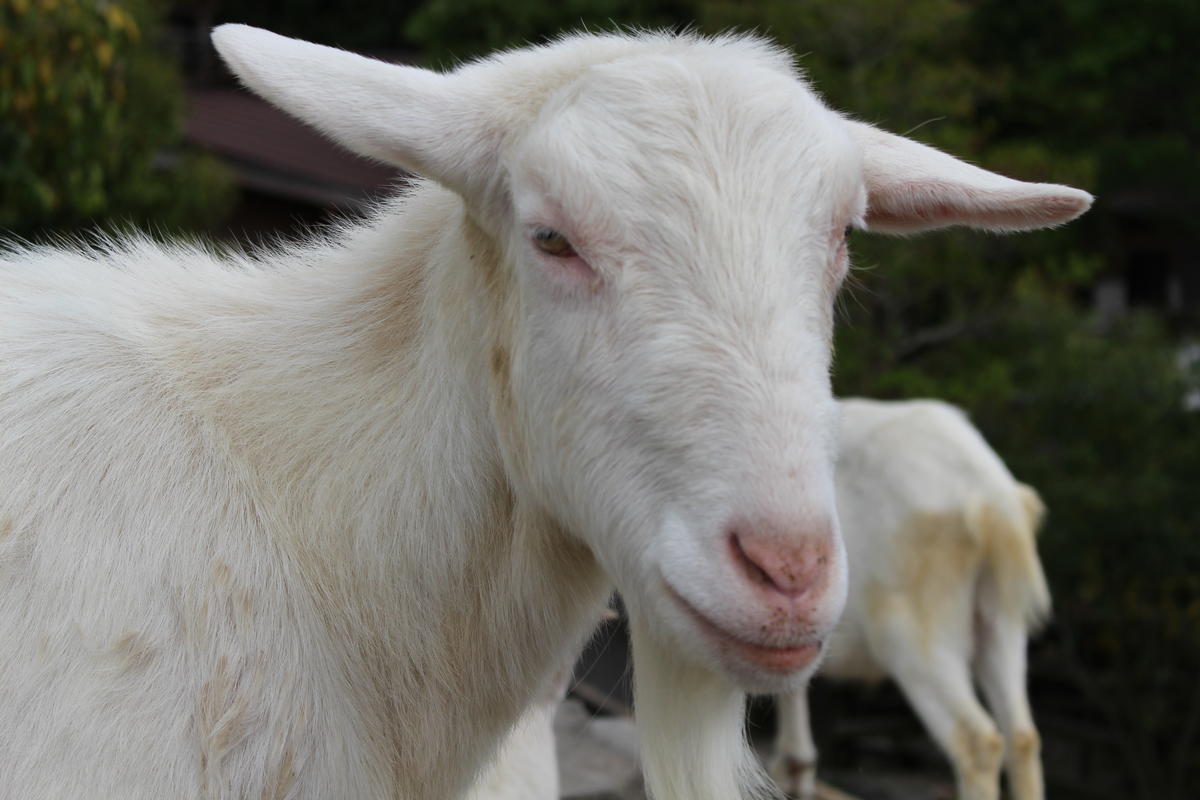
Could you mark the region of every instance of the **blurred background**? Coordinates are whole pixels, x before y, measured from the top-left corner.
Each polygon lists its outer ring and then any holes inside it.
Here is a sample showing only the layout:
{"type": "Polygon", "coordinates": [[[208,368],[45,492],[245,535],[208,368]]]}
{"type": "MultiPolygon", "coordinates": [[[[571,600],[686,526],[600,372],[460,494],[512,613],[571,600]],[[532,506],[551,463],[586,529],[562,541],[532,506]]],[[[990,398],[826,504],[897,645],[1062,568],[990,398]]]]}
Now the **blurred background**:
{"type": "MultiPolygon", "coordinates": [[[[763,32],[788,46],[831,106],[1016,178],[1072,184],[1098,195],[1093,212],[1062,230],[1011,237],[947,232],[903,241],[855,234],[853,276],[841,299],[834,383],[840,394],[884,398],[939,397],[963,406],[1019,479],[1038,487],[1050,510],[1040,547],[1055,598],[1055,621],[1032,646],[1030,681],[1052,797],[1167,800],[1195,798],[1200,778],[1200,103],[1195,50],[1200,38],[1200,3],[1183,0],[445,0],[239,0],[0,0],[0,235],[39,240],[135,226],[162,236],[203,236],[251,243],[301,235],[335,215],[353,215],[404,178],[349,155],[233,86],[207,41],[211,25],[233,20],[394,60],[444,67],[497,48],[545,40],[564,30],[622,25],[763,32]]],[[[817,685],[813,707],[824,771],[950,774],[895,690],[817,685]]]]}

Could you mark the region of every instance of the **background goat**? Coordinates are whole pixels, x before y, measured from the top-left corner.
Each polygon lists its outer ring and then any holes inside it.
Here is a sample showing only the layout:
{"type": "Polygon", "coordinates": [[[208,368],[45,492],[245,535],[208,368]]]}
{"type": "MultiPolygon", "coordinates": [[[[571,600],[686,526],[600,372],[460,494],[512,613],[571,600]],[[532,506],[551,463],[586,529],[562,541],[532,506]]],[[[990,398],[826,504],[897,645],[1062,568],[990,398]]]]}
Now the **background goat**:
{"type": "MultiPolygon", "coordinates": [[[[1033,538],[1045,509],[1034,490],[1015,481],[998,456],[958,409],[936,401],[882,402],[856,399],[843,401],[837,478],[838,506],[850,564],[850,588],[846,610],[819,671],[830,678],[895,679],[925,725],[953,763],[961,800],[993,800],[998,797],[1001,758],[1006,754],[1011,791],[1016,800],[1039,800],[1043,795],[1038,739],[1025,688],[1027,634],[1049,613],[1050,597],[1033,538]],[[995,723],[976,699],[971,680],[977,678],[995,718],[995,723]]],[[[787,792],[803,798],[813,797],[817,753],[811,732],[805,691],[779,697],[780,737],[772,773],[787,792]]]]}
{"type": "Polygon", "coordinates": [[[759,774],[741,738],[743,689],[783,691],[807,679],[844,603],[846,569],[833,500],[834,405],[829,384],[832,299],[847,269],[846,226],[905,232],[961,224],[1001,231],[1060,224],[1087,209],[1091,196],[1065,187],[1014,182],[828,111],[798,77],[789,56],[754,38],[579,36],[438,73],[380,62],[237,25],[214,32],[219,52],[248,86],[350,148],[431,178],[362,224],[294,248],[220,259],[205,251],[126,240],[101,251],[15,248],[0,261],[0,784],[10,797],[458,798],[550,673],[580,647],[614,581],[630,609],[648,782],[659,800],[727,800],[754,792],[759,774]]]}

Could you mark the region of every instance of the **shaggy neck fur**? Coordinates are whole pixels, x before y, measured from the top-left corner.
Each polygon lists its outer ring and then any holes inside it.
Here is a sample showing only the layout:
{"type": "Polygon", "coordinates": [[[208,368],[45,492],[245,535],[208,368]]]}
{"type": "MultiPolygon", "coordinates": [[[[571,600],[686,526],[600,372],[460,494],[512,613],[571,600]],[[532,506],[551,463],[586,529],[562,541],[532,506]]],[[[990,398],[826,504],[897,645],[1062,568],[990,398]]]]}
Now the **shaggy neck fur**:
{"type": "Polygon", "coordinates": [[[469,220],[455,196],[429,185],[404,203],[404,216],[389,208],[370,226],[353,230],[297,265],[285,257],[244,277],[260,286],[242,296],[271,300],[252,304],[230,295],[228,307],[173,320],[179,334],[163,356],[189,387],[180,395],[201,398],[197,412],[241,470],[282,549],[294,557],[298,578],[320,590],[328,626],[345,644],[345,678],[381,763],[395,767],[381,782],[402,786],[401,797],[451,797],[464,787],[443,765],[481,763],[488,743],[499,737],[552,669],[567,661],[597,615],[607,586],[589,551],[535,510],[521,505],[505,477],[495,431],[504,410],[502,365],[494,357],[504,351],[506,287],[502,268],[487,236],[469,220]]]}
{"type": "Polygon", "coordinates": [[[763,773],[744,735],[745,694],[731,685],[725,678],[678,658],[660,643],[634,613],[631,628],[635,674],[635,695],[646,782],[653,798],[673,798],[770,800],[779,796],[763,773]]]}

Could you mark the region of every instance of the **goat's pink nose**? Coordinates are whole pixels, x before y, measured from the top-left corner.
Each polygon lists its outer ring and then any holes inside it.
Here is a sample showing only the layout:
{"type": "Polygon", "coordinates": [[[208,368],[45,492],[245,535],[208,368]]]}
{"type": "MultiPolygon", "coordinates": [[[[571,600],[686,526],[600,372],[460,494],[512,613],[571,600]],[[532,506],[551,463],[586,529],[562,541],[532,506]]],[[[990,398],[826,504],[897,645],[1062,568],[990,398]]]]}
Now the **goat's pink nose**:
{"type": "Polygon", "coordinates": [[[740,526],[729,535],[734,561],[746,579],[774,594],[780,594],[793,601],[807,595],[815,597],[823,593],[828,582],[834,553],[834,540],[828,529],[785,537],[770,533],[761,534],[740,526]]]}

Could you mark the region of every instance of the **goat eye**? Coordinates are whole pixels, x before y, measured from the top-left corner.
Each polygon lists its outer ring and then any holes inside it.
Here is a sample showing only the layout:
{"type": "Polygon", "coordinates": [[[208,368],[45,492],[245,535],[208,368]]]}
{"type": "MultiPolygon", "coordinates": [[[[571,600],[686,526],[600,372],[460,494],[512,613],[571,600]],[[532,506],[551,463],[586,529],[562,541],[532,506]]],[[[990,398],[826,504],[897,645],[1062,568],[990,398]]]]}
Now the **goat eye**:
{"type": "Polygon", "coordinates": [[[561,234],[551,229],[542,228],[534,231],[532,238],[536,246],[543,252],[551,256],[562,258],[574,256],[575,252],[569,241],[561,234]]]}
{"type": "Polygon", "coordinates": [[[844,239],[849,239],[853,231],[852,226],[847,225],[844,230],[844,239]]]}

